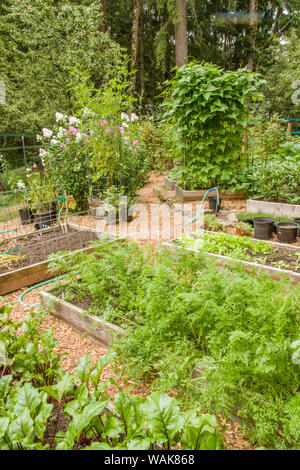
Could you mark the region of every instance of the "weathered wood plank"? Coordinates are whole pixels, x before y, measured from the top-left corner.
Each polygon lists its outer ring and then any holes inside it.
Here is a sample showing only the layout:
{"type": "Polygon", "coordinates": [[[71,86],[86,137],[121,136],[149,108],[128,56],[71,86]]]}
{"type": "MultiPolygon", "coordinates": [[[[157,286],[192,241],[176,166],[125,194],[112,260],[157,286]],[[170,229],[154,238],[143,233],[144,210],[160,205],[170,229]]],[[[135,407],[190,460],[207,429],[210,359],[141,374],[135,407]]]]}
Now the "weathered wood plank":
{"type": "Polygon", "coordinates": [[[52,314],[59,319],[64,321],[74,329],[80,333],[84,333],[87,337],[96,342],[103,347],[108,347],[116,339],[123,337],[125,334],[125,330],[111,323],[106,322],[95,316],[92,316],[88,314],[82,309],[51,294],[51,293],[42,291],[44,292],[40,292],[40,297],[42,305],[52,314]]]}
{"type": "MultiPolygon", "coordinates": [[[[216,259],[217,263],[222,266],[223,265],[230,265],[238,263],[244,264],[245,270],[251,270],[254,268],[256,272],[262,271],[268,274],[276,280],[280,280],[284,276],[288,276],[295,284],[300,282],[300,274],[292,271],[282,269],[264,265],[258,263],[241,260],[221,255],[205,252],[201,252],[206,256],[216,259]]],[[[174,240],[169,241],[171,242],[165,242],[161,245],[168,249],[168,251],[173,252],[181,250],[194,252],[195,253],[200,253],[200,250],[195,250],[190,248],[186,248],[175,245],[174,240]]]]}
{"type": "MultiPolygon", "coordinates": [[[[50,279],[58,275],[59,273],[48,273],[48,267],[51,260],[47,260],[36,264],[17,269],[17,270],[6,273],[0,274],[0,295],[4,295],[24,287],[26,287],[42,281],[50,279]]],[[[88,247],[75,251],[80,252],[91,253],[95,249],[92,247],[88,247]]]]}

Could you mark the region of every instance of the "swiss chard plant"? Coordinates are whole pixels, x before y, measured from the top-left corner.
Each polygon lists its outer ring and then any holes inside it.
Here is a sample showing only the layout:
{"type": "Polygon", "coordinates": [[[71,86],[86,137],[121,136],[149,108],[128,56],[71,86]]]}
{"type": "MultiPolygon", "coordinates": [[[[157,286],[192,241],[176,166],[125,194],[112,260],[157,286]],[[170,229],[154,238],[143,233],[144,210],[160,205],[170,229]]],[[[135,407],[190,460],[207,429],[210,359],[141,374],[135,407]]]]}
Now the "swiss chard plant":
{"type": "Polygon", "coordinates": [[[74,376],[59,366],[60,356],[53,351],[53,347],[56,343],[51,329],[43,335],[38,330],[39,319],[33,314],[23,324],[10,320],[10,307],[4,306],[0,308],[0,326],[1,332],[0,347],[0,450],[111,450],[115,449],[144,450],[156,448],[165,449],[178,448],[196,450],[216,450],[220,448],[219,424],[214,416],[201,414],[195,409],[188,411],[181,410],[176,399],[162,393],[157,392],[145,398],[131,396],[120,389],[114,399],[114,405],[109,404],[109,397],[105,391],[110,382],[101,378],[102,371],[114,358],[114,353],[101,357],[93,366],[88,354],[79,360],[74,376]],[[45,371],[41,366],[39,353],[35,347],[39,347],[44,355],[45,366],[50,372],[46,374],[52,380],[45,380],[45,371]],[[19,338],[15,338],[16,333],[20,328],[24,328],[19,338]],[[23,352],[29,355],[28,360],[23,352]],[[36,355],[31,355],[33,349],[36,355]],[[47,358],[52,360],[47,363],[47,358]]]}

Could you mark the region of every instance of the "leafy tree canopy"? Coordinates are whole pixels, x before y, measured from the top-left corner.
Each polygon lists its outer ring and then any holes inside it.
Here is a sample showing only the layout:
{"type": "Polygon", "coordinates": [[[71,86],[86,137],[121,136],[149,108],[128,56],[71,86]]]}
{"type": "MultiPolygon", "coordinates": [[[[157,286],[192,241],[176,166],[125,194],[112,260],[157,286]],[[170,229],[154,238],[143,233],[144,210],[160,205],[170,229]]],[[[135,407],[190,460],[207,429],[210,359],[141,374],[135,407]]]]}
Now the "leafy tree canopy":
{"type": "Polygon", "coordinates": [[[7,105],[1,109],[1,131],[36,131],[43,127],[50,125],[56,111],[68,113],[72,107],[72,94],[66,91],[66,86],[70,79],[71,69],[78,64],[87,71],[96,87],[100,87],[107,77],[113,70],[115,65],[123,61],[121,47],[109,38],[109,34],[101,31],[102,15],[98,5],[90,2],[76,2],[69,0],[23,0],[17,1],[7,0],[1,8],[4,13],[0,31],[0,54],[2,58],[0,69],[0,78],[6,84],[7,98],[7,105]]]}

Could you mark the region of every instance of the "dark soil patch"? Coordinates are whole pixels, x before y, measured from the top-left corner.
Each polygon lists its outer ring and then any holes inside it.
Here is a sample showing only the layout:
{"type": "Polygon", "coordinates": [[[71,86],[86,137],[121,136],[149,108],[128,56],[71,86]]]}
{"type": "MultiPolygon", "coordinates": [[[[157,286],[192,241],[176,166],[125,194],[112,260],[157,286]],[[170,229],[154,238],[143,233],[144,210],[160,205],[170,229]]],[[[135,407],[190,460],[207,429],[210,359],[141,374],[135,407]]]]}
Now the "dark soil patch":
{"type": "MultiPolygon", "coordinates": [[[[59,297],[59,298],[68,302],[84,310],[87,310],[92,307],[93,301],[91,296],[87,296],[81,297],[76,289],[72,289],[72,294],[69,300],[65,298],[64,289],[64,285],[62,284],[59,288],[51,290],[50,293],[55,296],[59,297]]],[[[69,294],[70,296],[70,291],[69,294]]]]}
{"type": "MultiPolygon", "coordinates": [[[[2,262],[8,261],[5,265],[0,265],[0,273],[9,272],[24,267],[28,266],[47,260],[50,255],[60,251],[74,251],[79,249],[88,247],[90,242],[98,239],[96,232],[87,230],[85,231],[80,231],[70,228],[69,229],[68,233],[64,234],[61,229],[57,227],[50,231],[37,231],[34,233],[15,240],[13,247],[11,240],[1,245],[1,253],[16,248],[21,248],[21,250],[14,251],[8,254],[17,257],[13,262],[9,262],[9,258],[2,258],[2,262]]],[[[7,255],[0,255],[4,257],[7,255]]]]}
{"type": "Polygon", "coordinates": [[[273,253],[267,255],[258,253],[254,254],[250,250],[246,253],[253,257],[253,261],[257,261],[259,263],[269,266],[279,268],[286,270],[294,271],[295,272],[300,273],[300,248],[298,252],[294,250],[283,247],[281,248],[274,248],[273,253]],[[299,254],[297,257],[297,252],[299,254]]]}

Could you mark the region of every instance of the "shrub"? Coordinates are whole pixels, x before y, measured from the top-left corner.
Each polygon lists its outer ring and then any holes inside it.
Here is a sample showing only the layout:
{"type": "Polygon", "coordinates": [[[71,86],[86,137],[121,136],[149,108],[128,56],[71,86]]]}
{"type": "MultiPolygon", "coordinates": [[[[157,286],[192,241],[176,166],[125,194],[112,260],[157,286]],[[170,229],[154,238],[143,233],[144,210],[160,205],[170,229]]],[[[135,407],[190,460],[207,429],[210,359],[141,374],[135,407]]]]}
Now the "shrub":
{"type": "Polygon", "coordinates": [[[175,172],[180,185],[188,189],[206,189],[220,182],[224,188],[233,189],[239,187],[239,175],[246,161],[246,155],[242,155],[242,136],[245,132],[248,117],[247,102],[250,97],[257,99],[261,96],[255,92],[258,82],[257,76],[243,69],[233,72],[225,72],[216,66],[209,64],[191,64],[180,69],[175,76],[168,84],[167,95],[165,103],[166,107],[165,119],[171,123],[178,136],[177,153],[181,157],[176,160],[181,165],[175,172]]]}
{"type": "Polygon", "coordinates": [[[257,197],[278,202],[284,202],[298,204],[300,203],[300,143],[295,141],[288,142],[280,147],[276,154],[267,159],[262,162],[258,162],[253,164],[249,183],[253,185],[253,195],[257,197]]]}

